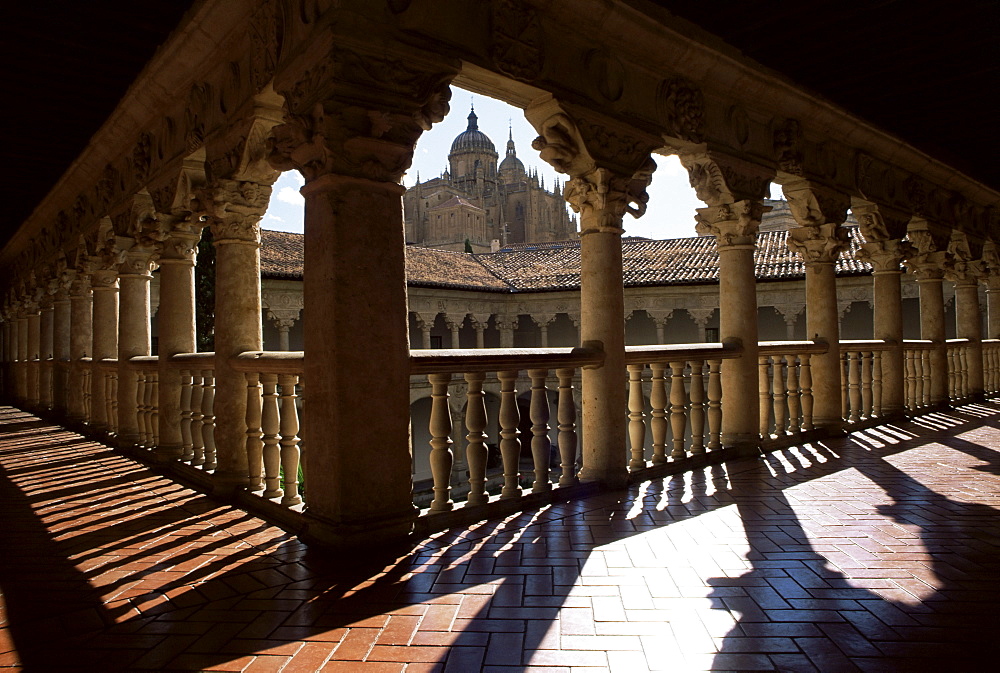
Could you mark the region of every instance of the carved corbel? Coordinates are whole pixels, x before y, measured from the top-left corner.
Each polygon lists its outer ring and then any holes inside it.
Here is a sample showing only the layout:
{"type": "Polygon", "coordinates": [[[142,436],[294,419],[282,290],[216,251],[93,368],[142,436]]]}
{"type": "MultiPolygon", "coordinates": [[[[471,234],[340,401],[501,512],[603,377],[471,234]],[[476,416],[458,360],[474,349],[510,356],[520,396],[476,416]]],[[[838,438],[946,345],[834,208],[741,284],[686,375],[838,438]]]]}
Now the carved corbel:
{"type": "Polygon", "coordinates": [[[945,278],[959,286],[966,285],[978,285],[979,281],[986,275],[985,266],[981,259],[975,259],[967,235],[955,229],[951,236],[947,250],[948,256],[945,271],[945,278]]]}
{"type": "Polygon", "coordinates": [[[650,152],[661,142],[651,136],[645,137],[608,119],[599,118],[584,110],[561,104],[549,95],[532,103],[525,111],[526,117],[540,135],[531,143],[542,158],[559,172],[570,176],[563,195],[575,212],[581,213],[581,235],[594,231],[622,232],[622,217],[627,213],[637,218],[644,215],[649,196],[646,192],[656,166],[650,152]]]}
{"type": "Polygon", "coordinates": [[[286,113],[283,123],[271,129],[268,163],[279,171],[298,169],[308,183],[324,175],[332,174],[379,182],[398,183],[411,163],[415,145],[421,134],[449,113],[450,83],[458,71],[457,63],[443,63],[439,57],[422,57],[416,54],[401,58],[383,53],[364,53],[337,45],[318,58],[310,60],[308,70],[283,72],[276,88],[285,97],[286,113]]]}
{"type": "Polygon", "coordinates": [[[790,230],[787,241],[790,250],[801,255],[804,263],[832,263],[849,245],[849,232],[840,226],[845,221],[850,202],[848,197],[838,191],[805,179],[797,179],[784,183],[783,190],[793,216],[799,226],[790,230]]]}
{"type": "Polygon", "coordinates": [[[859,223],[859,227],[865,241],[857,252],[857,258],[872,265],[875,273],[899,273],[902,260],[914,254],[915,249],[911,242],[900,240],[905,236],[907,217],[900,212],[858,199],[852,199],[852,211],[859,223]]]}

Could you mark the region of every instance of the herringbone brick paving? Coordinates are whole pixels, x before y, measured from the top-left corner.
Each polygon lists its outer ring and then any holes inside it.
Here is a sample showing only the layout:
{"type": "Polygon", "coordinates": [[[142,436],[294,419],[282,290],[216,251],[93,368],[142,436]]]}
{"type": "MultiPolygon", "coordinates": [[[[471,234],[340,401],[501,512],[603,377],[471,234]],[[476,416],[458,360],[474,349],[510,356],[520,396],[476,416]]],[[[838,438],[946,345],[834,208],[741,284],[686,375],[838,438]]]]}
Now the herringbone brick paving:
{"type": "Polygon", "coordinates": [[[643,484],[631,489],[434,535],[399,556],[345,556],[308,549],[293,537],[255,518],[169,481],[102,446],[9,407],[0,407],[0,590],[0,666],[42,671],[116,670],[333,671],[627,671],[778,670],[795,671],[980,670],[996,668],[1000,620],[997,614],[1000,529],[1000,404],[985,403],[643,484]]]}

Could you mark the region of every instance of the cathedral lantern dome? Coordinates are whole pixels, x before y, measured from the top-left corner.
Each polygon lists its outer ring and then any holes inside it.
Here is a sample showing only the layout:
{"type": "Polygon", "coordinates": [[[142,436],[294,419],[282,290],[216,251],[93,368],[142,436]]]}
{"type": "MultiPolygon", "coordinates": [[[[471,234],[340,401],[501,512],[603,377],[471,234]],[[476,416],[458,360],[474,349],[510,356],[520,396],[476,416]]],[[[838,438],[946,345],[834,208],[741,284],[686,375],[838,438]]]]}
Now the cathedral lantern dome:
{"type": "Polygon", "coordinates": [[[523,177],[526,172],[524,165],[516,156],[516,152],[511,130],[508,141],[506,151],[506,156],[499,166],[499,171],[507,180],[515,180],[523,177]]]}
{"type": "Polygon", "coordinates": [[[451,153],[466,152],[489,152],[496,156],[496,149],[494,144],[488,136],[478,129],[478,118],[473,109],[468,116],[468,125],[467,130],[459,134],[455,139],[451,147],[451,153]]]}

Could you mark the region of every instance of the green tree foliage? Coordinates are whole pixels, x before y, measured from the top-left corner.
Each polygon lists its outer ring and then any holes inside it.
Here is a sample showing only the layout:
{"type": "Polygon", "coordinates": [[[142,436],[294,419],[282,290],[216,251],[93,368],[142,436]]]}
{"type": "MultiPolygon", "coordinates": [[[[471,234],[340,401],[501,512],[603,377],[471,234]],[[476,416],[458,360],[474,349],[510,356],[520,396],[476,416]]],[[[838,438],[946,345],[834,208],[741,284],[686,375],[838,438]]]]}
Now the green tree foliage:
{"type": "Polygon", "coordinates": [[[466,253],[470,253],[474,252],[469,238],[466,238],[464,242],[464,250],[466,253]]]}

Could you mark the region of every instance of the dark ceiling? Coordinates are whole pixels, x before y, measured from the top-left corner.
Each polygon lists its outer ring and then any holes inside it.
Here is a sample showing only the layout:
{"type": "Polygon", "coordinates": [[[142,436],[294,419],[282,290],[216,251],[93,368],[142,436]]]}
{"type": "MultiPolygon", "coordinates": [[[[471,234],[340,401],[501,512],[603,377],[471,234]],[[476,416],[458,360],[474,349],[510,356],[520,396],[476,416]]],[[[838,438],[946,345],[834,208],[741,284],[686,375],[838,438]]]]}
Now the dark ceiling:
{"type": "Polygon", "coordinates": [[[997,132],[997,102],[1000,98],[1000,3],[996,0],[745,0],[739,2],[654,0],[657,4],[713,33],[751,58],[958,169],[994,189],[1000,190],[1000,136],[997,132]]]}
{"type": "MultiPolygon", "coordinates": [[[[749,56],[996,189],[1000,189],[1000,134],[995,133],[996,100],[1000,95],[1000,3],[995,0],[873,0],[868,2],[837,0],[749,0],[730,2],[655,0],[676,14],[699,24],[749,56]]],[[[4,205],[0,212],[0,246],[40,202],[112,111],[128,87],[193,2],[182,0],[104,0],[94,3],[77,0],[32,0],[5,6],[0,53],[0,84],[7,100],[1,148],[4,205]]]]}

